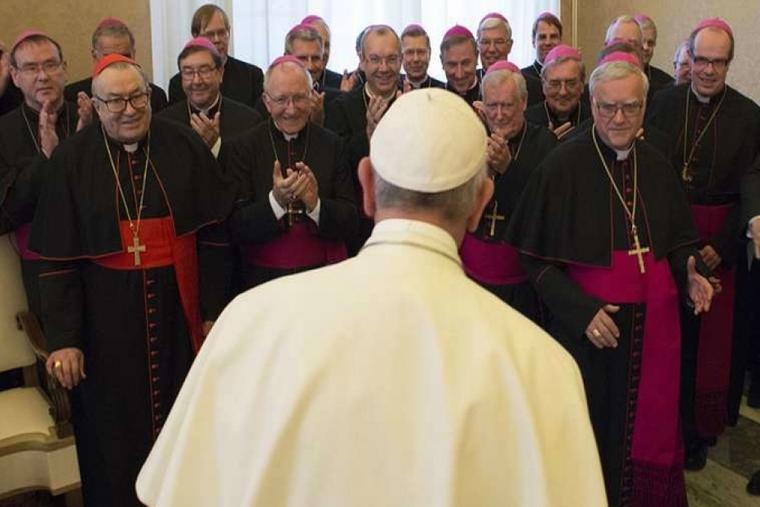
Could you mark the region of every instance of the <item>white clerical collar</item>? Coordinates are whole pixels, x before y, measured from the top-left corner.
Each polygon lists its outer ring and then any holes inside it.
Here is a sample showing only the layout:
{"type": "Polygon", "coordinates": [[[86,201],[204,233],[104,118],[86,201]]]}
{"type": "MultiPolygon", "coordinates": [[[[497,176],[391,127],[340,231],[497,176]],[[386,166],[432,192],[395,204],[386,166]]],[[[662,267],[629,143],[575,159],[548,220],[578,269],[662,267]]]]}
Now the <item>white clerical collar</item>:
{"type": "MultiPolygon", "coordinates": [[[[364,88],[365,93],[367,94],[370,99],[375,99],[378,95],[371,92],[369,87],[369,83],[365,83],[364,88]]],[[[386,100],[390,99],[395,93],[395,91],[394,91],[389,94],[389,95],[385,97],[380,97],[386,100]]]]}
{"type": "Polygon", "coordinates": [[[282,135],[285,140],[289,142],[294,140],[298,138],[300,134],[300,131],[294,134],[289,134],[284,132],[279,126],[276,121],[273,121],[273,123],[278,132],[282,135]]]}
{"type": "Polygon", "coordinates": [[[129,153],[134,153],[137,151],[139,144],[137,143],[130,143],[128,144],[124,144],[123,146],[125,150],[129,153]]]}
{"type": "Polygon", "coordinates": [[[426,75],[421,79],[417,81],[414,81],[408,78],[410,77],[407,74],[407,79],[414,89],[418,88],[429,79],[429,78],[428,74],[424,74],[426,75]]]}
{"type": "Polygon", "coordinates": [[[221,93],[218,93],[216,98],[211,105],[206,108],[195,108],[197,109],[201,112],[208,117],[209,115],[209,111],[216,107],[219,102],[221,97],[221,93]]]}
{"type": "Polygon", "coordinates": [[[632,146],[624,150],[619,150],[615,149],[614,151],[615,151],[617,156],[616,160],[618,161],[622,161],[627,159],[634,145],[630,145],[632,146]]]}
{"type": "Polygon", "coordinates": [[[691,89],[691,90],[699,102],[703,104],[707,104],[710,102],[710,98],[711,97],[702,95],[696,91],[696,90],[693,83],[692,82],[691,89]]]}
{"type": "Polygon", "coordinates": [[[374,245],[391,244],[408,245],[428,250],[440,254],[456,263],[462,265],[455,240],[447,231],[431,223],[409,219],[394,218],[382,220],[375,225],[372,234],[366,243],[364,248],[370,247],[374,245]]]}

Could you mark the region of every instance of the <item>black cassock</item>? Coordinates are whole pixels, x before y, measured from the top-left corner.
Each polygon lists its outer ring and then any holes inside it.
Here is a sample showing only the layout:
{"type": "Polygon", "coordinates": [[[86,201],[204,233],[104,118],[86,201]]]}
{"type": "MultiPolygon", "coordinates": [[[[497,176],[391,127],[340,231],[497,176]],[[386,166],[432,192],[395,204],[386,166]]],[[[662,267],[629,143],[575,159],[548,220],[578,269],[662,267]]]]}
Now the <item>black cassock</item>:
{"type": "Polygon", "coordinates": [[[540,62],[534,61],[532,65],[521,69],[521,72],[526,80],[526,85],[528,86],[529,94],[529,105],[533,106],[534,105],[543,102],[545,99],[541,83],[541,73],[543,66],[540,62]]]}
{"type": "Polygon", "coordinates": [[[674,84],[674,77],[666,72],[650,64],[646,66],[644,72],[648,77],[650,89],[652,89],[656,92],[674,84]]]}
{"type": "Polygon", "coordinates": [[[664,89],[656,94],[649,115],[649,123],[664,131],[673,147],[671,159],[684,188],[698,224],[704,224],[699,215],[712,215],[717,218],[718,227],[701,227],[702,244],[711,245],[722,259],[716,273],[723,281],[724,291],[716,297],[710,313],[697,318],[686,311],[682,316],[684,337],[683,386],[684,435],[691,449],[700,447],[700,440],[718,435],[727,422],[736,423],[743,388],[748,338],[742,331],[742,322],[755,312],[753,308],[742,311],[743,299],[750,297],[734,288],[734,282],[743,291],[746,287],[747,272],[744,231],[746,224],[741,218],[740,201],[740,186],[743,176],[748,173],[760,147],[760,108],[751,100],[729,86],[705,103],[700,102],[688,83],[664,89]],[[731,388],[725,386],[729,373],[731,388]],[[716,216],[722,212],[725,218],[716,216]]]}
{"type": "Polygon", "coordinates": [[[468,275],[508,304],[536,322],[541,322],[539,303],[533,288],[519,265],[516,251],[508,252],[509,247],[504,243],[507,226],[512,217],[523,190],[530,177],[546,156],[553,150],[557,143],[556,137],[544,127],[525,122],[522,130],[509,140],[509,147],[514,158],[504,174],[494,176],[495,188],[493,198],[486,208],[475,233],[468,234],[460,250],[465,270],[468,275]],[[498,271],[499,266],[510,273],[498,271]]]}
{"type": "MultiPolygon", "coordinates": [[[[367,108],[370,100],[365,91],[365,87],[361,86],[339,96],[329,104],[326,114],[325,127],[341,137],[345,145],[347,161],[354,187],[355,199],[361,210],[362,193],[358,178],[358,164],[362,158],[369,155],[369,142],[366,132],[367,121],[366,116],[367,108]]],[[[360,219],[358,232],[348,244],[349,255],[355,255],[370,235],[374,221],[360,213],[360,219]]]]}
{"type": "MultiPolygon", "coordinates": [[[[540,165],[524,190],[519,204],[511,219],[506,240],[522,252],[523,265],[543,302],[551,313],[549,331],[577,360],[584,380],[591,418],[599,449],[610,505],[624,504],[635,496],[677,502],[686,500],[681,465],[678,461],[677,381],[678,351],[670,353],[676,364],[670,384],[670,419],[660,429],[670,437],[665,449],[672,459],[656,467],[649,485],[634,486],[634,470],[647,471],[647,467],[633,461],[631,439],[633,435],[635,410],[628,410],[641,402],[638,393],[644,346],[643,331],[648,310],[646,303],[620,303],[621,310],[611,316],[620,330],[619,346],[598,350],[585,335],[585,330],[598,310],[606,303],[619,304],[619,300],[598,298],[581,288],[572,272],[583,268],[604,272],[612,265],[614,251],[625,254],[634,247],[629,220],[605,172],[589,131],[558,146],[540,165]]],[[[634,146],[638,164],[638,192],[636,222],[641,246],[651,248],[654,257],[646,262],[668,260],[664,274],[670,280],[670,272],[678,287],[685,287],[687,256],[695,254],[696,231],[692,223],[685,197],[667,161],[647,143],[637,141],[634,146]]],[[[599,141],[601,152],[629,206],[633,204],[632,154],[623,162],[616,162],[615,152],[599,141]]],[[[669,305],[671,322],[677,323],[678,304],[675,296],[669,305]]]]}
{"type": "MultiPolygon", "coordinates": [[[[39,317],[40,311],[38,280],[40,262],[27,250],[30,227],[45,171],[45,156],[41,152],[38,127],[39,121],[38,113],[23,103],[14,110],[0,117],[0,167],[2,172],[0,178],[0,232],[15,231],[15,238],[17,249],[21,257],[21,272],[30,311],[39,317]]],[[[56,120],[56,131],[60,143],[75,133],[78,121],[77,108],[74,104],[64,102],[56,120]]]]}
{"type": "Polygon", "coordinates": [[[236,181],[238,194],[235,208],[229,220],[230,236],[239,248],[243,288],[249,288],[281,276],[306,270],[326,264],[332,260],[296,258],[300,252],[289,251],[288,235],[296,222],[307,227],[316,248],[324,252],[333,248],[345,250],[345,245],[356,233],[358,217],[350,173],[345,157],[343,143],[337,135],[313,123],[308,124],[294,139],[287,140],[270,119],[258,125],[229,142],[225,142],[220,153],[220,162],[226,173],[236,181]],[[289,168],[296,170],[295,162],[304,162],[311,170],[317,179],[320,204],[319,225],[315,224],[306,214],[302,204],[296,204],[298,214],[285,215],[277,220],[268,196],[273,186],[273,167],[276,159],[280,161],[282,172],[289,168]]]}
{"type": "MultiPolygon", "coordinates": [[[[541,125],[553,130],[567,122],[570,122],[573,128],[577,128],[591,117],[590,105],[582,95],[576,108],[565,118],[560,118],[550,110],[545,100],[527,108],[525,112],[525,116],[528,121],[536,125],[541,125]]],[[[562,140],[566,140],[568,136],[563,136],[562,140]]]]}
{"type": "MultiPolygon", "coordinates": [[[[30,248],[46,258],[40,277],[42,316],[50,350],[76,346],[83,351],[87,377],[72,393],[77,447],[86,505],[93,506],[139,505],[134,490],[135,479],[174,402],[198,346],[197,322],[186,316],[181,296],[193,293],[180,288],[182,278],[177,251],[163,251],[175,259],[162,267],[135,267],[126,248],[131,246],[120,231],[128,220],[107,152],[100,124],[88,126],[57,149],[49,162],[32,229],[30,248]],[[111,260],[129,258],[130,267],[105,267],[111,260]]],[[[214,320],[225,303],[219,254],[224,257],[229,246],[221,245],[215,233],[232,206],[232,186],[224,180],[209,150],[196,136],[165,121],[153,118],[148,141],[143,140],[132,154],[115,142],[108,140],[132,221],[142,200],[141,230],[160,221],[167,235],[192,247],[183,252],[191,259],[197,244],[199,282],[184,287],[199,287],[199,309],[203,320],[214,320]],[[145,171],[147,150],[151,162],[145,171]]],[[[159,252],[142,236],[147,255],[159,252]]]]}
{"type": "MultiPolygon", "coordinates": [[[[64,90],[65,99],[75,104],[77,103],[77,96],[80,91],[86,93],[88,97],[92,97],[92,76],[79,81],[67,84],[64,90]]],[[[151,109],[154,114],[165,108],[168,104],[167,96],[164,90],[153,82],[149,84],[151,93],[150,97],[151,109]]]]}
{"type": "MultiPolygon", "coordinates": [[[[252,64],[228,56],[224,66],[224,75],[220,90],[223,96],[229,98],[253,108],[263,91],[263,73],[260,68],[252,64]]],[[[181,76],[178,72],[170,79],[169,88],[169,103],[172,104],[185,100],[186,96],[182,88],[181,76]]]]}
{"type": "MultiPolygon", "coordinates": [[[[216,112],[220,112],[220,136],[222,140],[230,139],[259,123],[263,118],[256,110],[237,101],[220,96],[219,101],[208,112],[209,118],[213,118],[216,112]]],[[[171,105],[161,112],[160,117],[176,122],[190,128],[190,113],[199,113],[199,111],[191,107],[186,100],[171,105]]]]}

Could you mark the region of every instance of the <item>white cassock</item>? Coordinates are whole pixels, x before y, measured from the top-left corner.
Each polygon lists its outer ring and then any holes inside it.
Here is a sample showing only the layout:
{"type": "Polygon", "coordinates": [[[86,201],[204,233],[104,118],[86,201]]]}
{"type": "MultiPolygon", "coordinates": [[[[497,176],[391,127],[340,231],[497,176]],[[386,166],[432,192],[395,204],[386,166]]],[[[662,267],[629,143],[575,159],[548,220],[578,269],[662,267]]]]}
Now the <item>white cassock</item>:
{"type": "Polygon", "coordinates": [[[138,497],[150,506],[333,506],[606,506],[603,482],[580,374],[572,358],[549,335],[464,276],[452,236],[436,226],[409,220],[384,220],[378,224],[362,253],[340,264],[277,280],[240,295],[222,314],[196,360],[167,421],[137,481],[138,497]]]}

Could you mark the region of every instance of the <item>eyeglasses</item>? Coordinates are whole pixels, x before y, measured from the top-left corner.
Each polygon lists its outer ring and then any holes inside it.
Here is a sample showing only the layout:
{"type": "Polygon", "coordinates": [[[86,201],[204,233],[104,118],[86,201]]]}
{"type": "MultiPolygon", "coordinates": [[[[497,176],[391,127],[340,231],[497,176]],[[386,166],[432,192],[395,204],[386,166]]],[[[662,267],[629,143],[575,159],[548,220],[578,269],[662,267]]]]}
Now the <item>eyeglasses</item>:
{"type": "Polygon", "coordinates": [[[509,40],[504,38],[499,38],[497,39],[479,39],[477,44],[481,47],[488,47],[492,46],[499,47],[504,47],[508,44],[509,40]]]}
{"type": "Polygon", "coordinates": [[[612,118],[616,115],[618,111],[622,111],[623,115],[628,118],[633,117],[639,114],[643,107],[643,103],[639,102],[633,102],[621,104],[605,103],[596,102],[596,106],[599,113],[603,118],[612,118]]]}
{"type": "Polygon", "coordinates": [[[209,31],[205,31],[200,33],[201,36],[206,38],[212,41],[219,39],[225,39],[229,37],[229,29],[219,29],[221,30],[209,31]]]}
{"type": "Polygon", "coordinates": [[[398,54],[394,54],[383,57],[378,55],[368,55],[367,60],[372,66],[380,66],[384,62],[388,66],[394,66],[399,64],[400,58],[398,54]]]}
{"type": "Polygon", "coordinates": [[[209,66],[205,65],[197,68],[187,67],[181,67],[180,73],[183,79],[190,80],[194,79],[196,75],[203,79],[210,77],[211,75],[217,68],[216,66],[209,66]]]}
{"type": "Polygon", "coordinates": [[[576,90],[581,82],[577,79],[570,79],[562,80],[556,79],[558,80],[551,80],[545,81],[545,85],[549,91],[554,92],[561,90],[563,85],[568,91],[572,90],[576,90]]]}
{"type": "Polygon", "coordinates": [[[703,69],[710,65],[717,71],[721,71],[725,69],[728,65],[729,61],[727,58],[720,58],[712,59],[705,57],[699,56],[695,56],[692,60],[692,66],[696,69],[703,69]]]}
{"type": "Polygon", "coordinates": [[[299,107],[306,107],[310,102],[310,96],[308,95],[279,96],[274,96],[265,91],[265,93],[272,103],[279,108],[283,108],[288,106],[292,102],[294,106],[299,107]]]}
{"type": "Polygon", "coordinates": [[[518,103],[514,102],[484,102],[484,106],[487,113],[491,114],[495,114],[500,110],[505,113],[509,113],[517,109],[518,103]]]}
{"type": "Polygon", "coordinates": [[[148,106],[150,94],[149,92],[144,92],[127,98],[104,99],[96,96],[93,97],[104,104],[109,112],[116,113],[120,113],[126,110],[128,102],[134,110],[142,110],[148,106]]]}
{"type": "Polygon", "coordinates": [[[30,63],[24,64],[17,68],[21,73],[30,76],[38,75],[41,70],[46,74],[53,74],[57,72],[62,68],[63,62],[57,61],[48,61],[41,63],[30,63]]]}

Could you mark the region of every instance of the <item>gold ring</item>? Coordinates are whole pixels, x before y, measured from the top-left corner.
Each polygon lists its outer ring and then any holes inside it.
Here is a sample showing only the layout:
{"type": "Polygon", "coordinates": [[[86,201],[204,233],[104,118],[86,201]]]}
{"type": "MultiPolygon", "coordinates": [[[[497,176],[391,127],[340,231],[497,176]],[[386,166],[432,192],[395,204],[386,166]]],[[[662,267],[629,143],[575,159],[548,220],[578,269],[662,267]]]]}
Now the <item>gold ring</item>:
{"type": "Polygon", "coordinates": [[[54,368],[61,368],[62,366],[62,362],[60,360],[56,360],[54,363],[54,368]]]}

